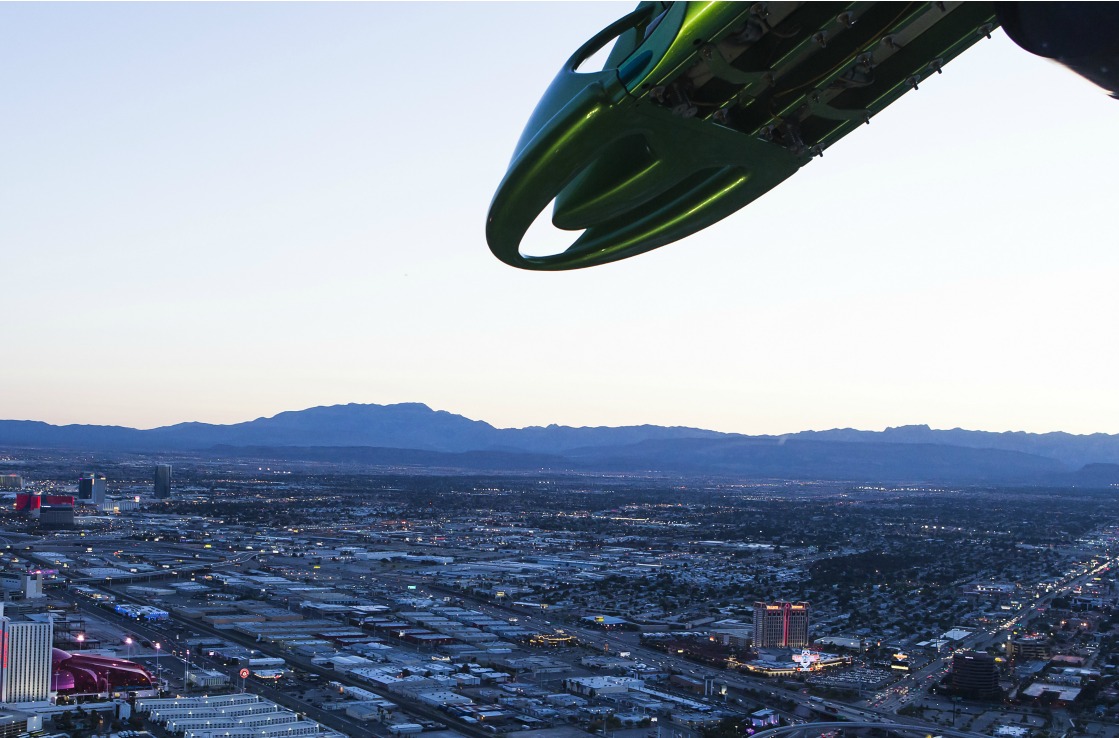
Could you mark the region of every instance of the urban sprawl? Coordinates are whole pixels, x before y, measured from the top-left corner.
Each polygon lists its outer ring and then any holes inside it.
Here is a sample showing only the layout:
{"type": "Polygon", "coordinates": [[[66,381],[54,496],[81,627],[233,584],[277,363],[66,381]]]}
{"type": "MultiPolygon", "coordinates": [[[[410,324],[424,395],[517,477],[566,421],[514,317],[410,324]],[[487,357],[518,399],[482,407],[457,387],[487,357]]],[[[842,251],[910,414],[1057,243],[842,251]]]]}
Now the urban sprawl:
{"type": "Polygon", "coordinates": [[[12,451],[0,453],[0,582],[3,586],[0,737],[25,735],[216,738],[311,736],[477,738],[512,733],[531,738],[712,738],[905,734],[918,736],[1119,737],[1119,629],[1115,559],[1119,522],[1114,490],[969,489],[629,476],[494,474],[231,459],[12,451]]]}

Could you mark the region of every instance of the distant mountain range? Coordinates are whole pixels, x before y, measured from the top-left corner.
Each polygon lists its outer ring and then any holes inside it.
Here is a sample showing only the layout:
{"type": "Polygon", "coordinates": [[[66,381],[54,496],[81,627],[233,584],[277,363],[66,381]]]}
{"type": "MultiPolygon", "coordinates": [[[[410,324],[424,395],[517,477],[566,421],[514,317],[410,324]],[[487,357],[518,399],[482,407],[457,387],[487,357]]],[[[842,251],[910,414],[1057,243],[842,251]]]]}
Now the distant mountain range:
{"type": "Polygon", "coordinates": [[[442,411],[436,411],[419,402],[390,405],[356,404],[317,407],[229,425],[219,425],[191,422],[147,430],[113,426],[79,425],[56,426],[36,421],[0,421],[0,445],[147,451],[193,450],[219,446],[363,446],[453,452],[488,450],[559,453],[582,447],[625,445],[642,441],[681,438],[724,438],[729,434],[690,428],[646,426],[577,428],[558,426],[499,429],[485,422],[442,411]]]}
{"type": "Polygon", "coordinates": [[[75,425],[57,426],[35,421],[0,421],[0,446],[132,452],[205,452],[213,455],[331,462],[372,466],[401,466],[500,471],[632,472],[789,479],[1106,486],[1119,484],[1119,435],[1000,433],[908,426],[877,432],[843,429],[776,436],[746,436],[685,427],[639,426],[578,428],[554,425],[507,430],[417,403],[389,405],[357,404],[317,407],[229,425],[187,423],[147,430],[113,426],[75,425]]]}

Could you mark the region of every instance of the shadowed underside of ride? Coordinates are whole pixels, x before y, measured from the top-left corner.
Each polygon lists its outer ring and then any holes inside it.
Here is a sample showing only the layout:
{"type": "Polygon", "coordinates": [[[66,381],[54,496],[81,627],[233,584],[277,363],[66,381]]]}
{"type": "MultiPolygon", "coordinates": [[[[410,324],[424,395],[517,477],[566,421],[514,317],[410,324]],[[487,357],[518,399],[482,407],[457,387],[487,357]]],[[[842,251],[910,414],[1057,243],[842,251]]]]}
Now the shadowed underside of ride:
{"type": "MultiPolygon", "coordinates": [[[[1069,51],[1055,51],[1048,34],[1054,13],[1020,13],[1019,3],[884,3],[780,2],[754,3],[646,2],[584,44],[564,65],[529,120],[489,211],[487,237],[493,254],[510,265],[535,270],[567,270],[619,260],[679,240],[718,221],[768,192],[855,128],[862,125],[992,31],[1006,18],[1011,36],[1029,50],[1066,61],[1069,51]],[[521,240],[538,215],[552,203],[555,227],[580,233],[565,252],[546,256],[523,255],[521,240]],[[613,41],[613,47],[602,71],[580,71],[581,64],[613,41]]],[[[1087,67],[1104,70],[1105,86],[1108,69],[1095,58],[1087,67]]],[[[1080,4],[1038,3],[1038,7],[1080,4]]],[[[1084,19],[1071,24],[1083,31],[1084,19]]]]}

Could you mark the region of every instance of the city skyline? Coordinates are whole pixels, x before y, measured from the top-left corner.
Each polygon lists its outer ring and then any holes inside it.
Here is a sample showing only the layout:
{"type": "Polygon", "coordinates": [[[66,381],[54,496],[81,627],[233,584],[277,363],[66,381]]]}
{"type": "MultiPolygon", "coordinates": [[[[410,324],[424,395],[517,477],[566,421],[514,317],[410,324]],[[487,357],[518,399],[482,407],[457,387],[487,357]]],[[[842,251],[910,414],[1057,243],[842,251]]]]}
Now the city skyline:
{"type": "Polygon", "coordinates": [[[1119,258],[1109,246],[1107,174],[1119,161],[1111,133],[1114,102],[1075,76],[1016,48],[998,31],[779,189],[703,234],[622,264],[566,275],[521,274],[494,261],[483,240],[484,214],[524,122],[558,66],[585,40],[632,6],[622,3],[572,5],[4,6],[0,37],[11,112],[0,125],[7,143],[0,239],[10,245],[9,282],[0,294],[13,359],[5,362],[0,417],[149,428],[190,421],[233,423],[305,407],[354,402],[421,402],[503,427],[659,424],[770,434],[841,427],[874,429],[911,424],[996,431],[1119,433],[1119,396],[1112,390],[1119,354],[1107,337],[1119,300],[1110,282],[1119,258]]]}

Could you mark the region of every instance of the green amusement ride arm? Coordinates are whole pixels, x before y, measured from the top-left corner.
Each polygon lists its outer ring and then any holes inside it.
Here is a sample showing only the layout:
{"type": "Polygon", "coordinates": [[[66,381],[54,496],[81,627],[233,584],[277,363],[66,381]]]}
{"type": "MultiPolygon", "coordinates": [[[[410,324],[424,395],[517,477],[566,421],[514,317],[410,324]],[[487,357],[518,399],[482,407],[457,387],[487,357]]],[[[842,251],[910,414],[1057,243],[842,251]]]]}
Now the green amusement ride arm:
{"type": "Polygon", "coordinates": [[[490,207],[486,235],[493,254],[510,265],[533,270],[566,270],[617,261],[681,239],[726,217],[780,184],[826,147],[874,115],[995,27],[992,5],[984,3],[679,3],[645,3],[591,39],[568,60],[533,113],[490,207]],[[538,215],[554,201],[553,225],[581,233],[564,253],[530,257],[521,253],[521,240],[538,215]],[[579,65],[614,40],[604,71],[579,73],[579,65]]]}

